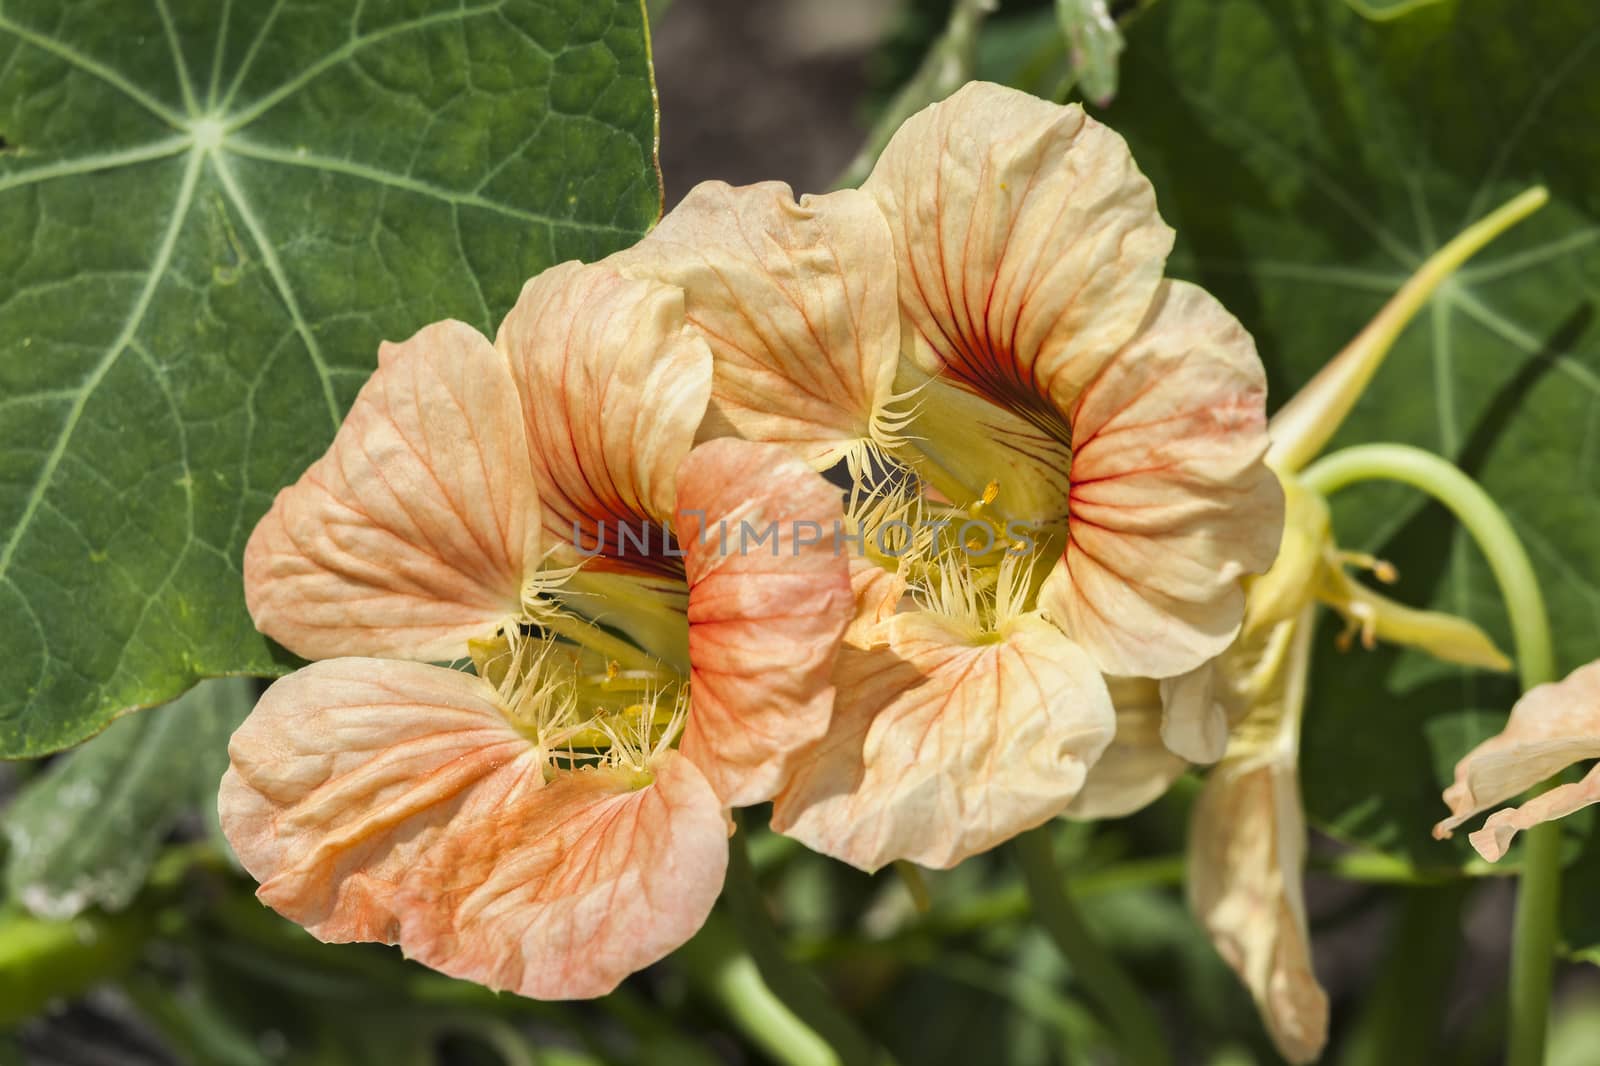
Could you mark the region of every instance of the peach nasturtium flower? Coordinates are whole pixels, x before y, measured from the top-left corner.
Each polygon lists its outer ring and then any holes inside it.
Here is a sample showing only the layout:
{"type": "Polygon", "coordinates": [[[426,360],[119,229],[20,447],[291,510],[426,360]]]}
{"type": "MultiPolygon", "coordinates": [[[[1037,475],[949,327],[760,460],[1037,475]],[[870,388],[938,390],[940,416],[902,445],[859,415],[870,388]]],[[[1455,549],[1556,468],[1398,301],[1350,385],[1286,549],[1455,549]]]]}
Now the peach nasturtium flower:
{"type": "MultiPolygon", "coordinates": [[[[1457,764],[1452,785],[1443,794],[1452,815],[1435,826],[1435,837],[1446,838],[1472,817],[1509,800],[1579,762],[1600,758],[1600,661],[1580,667],[1562,681],[1537,686],[1523,695],[1514,706],[1505,730],[1474,748],[1457,764]]],[[[1468,840],[1487,861],[1495,862],[1503,857],[1517,833],[1600,802],[1600,766],[1595,766],[1580,781],[1558,785],[1518,806],[1494,812],[1468,840]]]]}
{"type": "Polygon", "coordinates": [[[896,133],[864,187],[794,200],[786,185],[701,184],[638,246],[618,257],[624,271],[683,287],[688,318],[714,354],[712,396],[703,434],[786,444],[821,469],[844,460],[855,477],[848,518],[861,540],[851,577],[861,606],[838,662],[835,722],[804,768],[775,801],[773,827],[867,870],[897,859],[946,867],[1061,813],[1112,739],[1115,718],[1103,674],[1167,677],[1187,672],[1226,648],[1244,611],[1239,578],[1270,565],[1282,525],[1282,493],[1265,465],[1265,375],[1248,333],[1203,289],[1162,276],[1173,238],[1123,140],[1075,106],[1060,107],[996,85],[975,83],[913,117],[896,133]]]}
{"type": "Polygon", "coordinates": [[[692,446],[711,386],[711,359],[702,339],[684,326],[682,292],[665,284],[623,277],[608,265],[567,263],[529,282],[493,344],[462,323],[435,323],[401,345],[387,345],[326,454],[279,496],[245,550],[247,602],[261,630],[315,663],[274,684],[233,739],[219,803],[224,829],[267,904],[327,941],[381,940],[448,974],[542,998],[594,997],[673,949],[699,928],[720,889],[727,859],[727,807],[769,799],[792,773],[792,759],[827,728],[836,644],[853,611],[845,560],[829,544],[794,538],[795,524],[829,527],[842,516],[838,491],[782,447],[726,439],[692,446]],[[773,552],[727,552],[711,530],[728,521],[778,527],[773,552]],[[427,663],[472,658],[476,675],[427,663]]]}

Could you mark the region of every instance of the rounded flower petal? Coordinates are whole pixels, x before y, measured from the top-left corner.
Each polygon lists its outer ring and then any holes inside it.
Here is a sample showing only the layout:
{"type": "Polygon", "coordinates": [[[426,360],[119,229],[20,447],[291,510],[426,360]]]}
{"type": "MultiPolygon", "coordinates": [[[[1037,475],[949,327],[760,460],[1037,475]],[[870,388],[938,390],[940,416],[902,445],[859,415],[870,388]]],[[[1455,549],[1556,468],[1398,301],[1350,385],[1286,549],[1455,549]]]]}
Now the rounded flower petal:
{"type": "Polygon", "coordinates": [[[312,659],[359,653],[438,661],[463,656],[470,638],[486,635],[520,611],[523,581],[539,561],[539,509],[530,471],[516,390],[503,357],[472,328],[456,321],[428,326],[404,343],[383,345],[378,369],[361,390],[328,451],[293,485],[283,490],[250,537],[244,555],[245,599],[258,628],[297,654],[312,659]]]}
{"type": "Polygon", "coordinates": [[[618,551],[623,529],[644,538],[674,516],[677,468],[691,450],[710,395],[712,368],[705,342],[685,326],[683,291],[660,282],[623,277],[608,261],[590,266],[569,261],[530,279],[501,327],[495,344],[508,356],[521,397],[534,476],[543,510],[547,542],[558,547],[555,559],[571,563],[601,549],[589,566],[632,569],[648,565],[649,555],[618,551]]]}
{"type": "Polygon", "coordinates": [[[260,899],[327,942],[366,940],[399,944],[409,956],[451,975],[542,999],[598,996],[682,943],[700,926],[720,889],[726,862],[726,829],[719,803],[696,768],[668,751],[644,773],[612,767],[559,773],[546,785],[544,754],[510,725],[494,689],[478,677],[422,664],[360,659],[319,662],[273,685],[234,737],[218,804],[224,830],[246,869],[261,882],[260,899]]]}
{"type": "MultiPolygon", "coordinates": [[[[1447,838],[1465,821],[1522,793],[1577,762],[1600,757],[1600,661],[1580,667],[1562,681],[1533,687],[1515,705],[1503,731],[1474,748],[1457,764],[1452,785],[1443,794],[1452,815],[1435,826],[1434,837],[1447,838]]],[[[1561,786],[1533,799],[1517,812],[1503,812],[1488,820],[1483,831],[1472,835],[1472,843],[1492,862],[1501,855],[1516,831],[1567,814],[1600,799],[1600,783],[1591,776],[1580,783],[1561,786]]]]}
{"type": "Polygon", "coordinates": [[[994,84],[973,83],[909,119],[892,138],[862,190],[874,196],[888,220],[898,263],[903,349],[929,374],[943,373],[998,404],[1017,407],[1059,426],[1081,389],[1139,326],[1160,282],[1173,234],[1158,216],[1154,193],[1120,137],[1073,105],[1064,107],[994,84]]]}
{"type": "Polygon", "coordinates": [[[869,872],[900,858],[930,867],[950,867],[1060,813],[1078,793],[1088,770],[1111,741],[1115,718],[1105,684],[1086,655],[1036,614],[1014,619],[1000,640],[978,640],[934,614],[911,611],[884,622],[888,644],[871,650],[844,649],[835,678],[839,691],[833,727],[774,805],[772,827],[869,872]]]}
{"type": "Polygon", "coordinates": [[[689,592],[688,610],[691,707],[680,750],[698,765],[726,806],[742,806],[770,799],[791,775],[796,759],[827,730],[835,694],[830,680],[841,637],[856,611],[846,559],[833,537],[843,520],[841,493],[785,447],[726,438],[697,446],[679,472],[677,530],[684,553],[689,592]]]}
{"type": "Polygon", "coordinates": [[[1064,812],[1068,817],[1087,821],[1121,817],[1140,810],[1162,796],[1188,768],[1189,762],[1171,752],[1162,739],[1164,714],[1158,683],[1147,679],[1106,678],[1116,715],[1115,733],[1110,745],[1091,768],[1081,790],[1064,812]]]}
{"type": "Polygon", "coordinates": [[[899,322],[895,290],[895,264],[887,226],[872,199],[856,189],[802,197],[797,204],[788,185],[773,181],[742,187],[707,181],[695,187],[640,244],[616,258],[627,272],[662,279],[686,290],[688,320],[706,337],[714,358],[713,394],[700,439],[729,436],[791,444],[819,469],[832,465],[858,440],[874,437],[892,390],[898,353],[899,322]]]}
{"type": "Polygon", "coordinates": [[[1188,883],[1191,906],[1222,956],[1249,989],[1278,1050],[1292,1064],[1315,1062],[1327,1040],[1328,999],[1313,973],[1302,886],[1306,833],[1292,748],[1285,758],[1226,760],[1210,773],[1192,812],[1188,883]]]}
{"type": "Polygon", "coordinates": [[[1278,548],[1284,516],[1283,493],[1276,477],[1261,461],[1266,449],[1264,374],[1250,337],[1210,295],[1186,282],[1166,282],[1141,329],[1083,392],[1073,412],[1072,496],[1068,547],[1041,591],[1040,606],[1109,673],[1160,678],[1185,673],[1220,653],[1236,636],[1245,609],[1240,577],[1269,568],[1278,548]]]}

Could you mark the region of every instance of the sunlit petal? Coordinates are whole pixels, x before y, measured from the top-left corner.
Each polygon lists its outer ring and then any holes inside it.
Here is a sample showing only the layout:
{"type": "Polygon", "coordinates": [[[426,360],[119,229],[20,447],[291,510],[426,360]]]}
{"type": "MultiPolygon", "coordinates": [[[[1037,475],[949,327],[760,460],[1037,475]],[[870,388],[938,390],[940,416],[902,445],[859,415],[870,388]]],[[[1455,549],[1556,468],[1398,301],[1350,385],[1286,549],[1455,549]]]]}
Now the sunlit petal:
{"type": "Polygon", "coordinates": [[[855,441],[874,437],[892,389],[899,344],[894,262],[887,225],[871,198],[856,189],[794,198],[788,186],[777,181],[742,187],[707,181],[695,187],[640,244],[617,258],[627,272],[665,280],[686,290],[688,319],[709,341],[715,368],[711,402],[701,439],[730,435],[791,444],[819,469],[839,460],[855,441]]]}
{"type": "Polygon", "coordinates": [[[218,805],[224,830],[245,868],[261,882],[260,899],[327,942],[370,940],[398,944],[413,958],[455,976],[545,999],[603,995],[627,974],[660,958],[698,929],[719,889],[726,860],[726,831],[718,801],[694,766],[668,751],[645,772],[611,767],[559,773],[546,785],[544,753],[508,723],[506,710],[489,684],[470,675],[421,664],[338,658],[313,665],[273,685],[233,740],[218,805]]]}
{"type": "Polygon", "coordinates": [[[1188,671],[1221,652],[1237,634],[1245,606],[1240,577],[1267,570],[1277,552],[1283,520],[1283,494],[1276,477],[1261,461],[1267,445],[1264,412],[1265,380],[1253,343],[1237,321],[1203,290],[1181,282],[1166,282],[1140,331],[1083,393],[1075,410],[1070,538],[1066,553],[1042,590],[1039,604],[1110,673],[1165,678],[1188,671]]]}
{"type": "Polygon", "coordinates": [[[515,388],[504,360],[477,331],[456,321],[430,325],[404,343],[382,346],[379,369],[363,387],[328,451],[293,485],[283,490],[250,538],[243,558],[247,604],[259,629],[308,659],[360,653],[440,661],[464,655],[468,639],[488,634],[519,610],[524,579],[539,562],[539,514],[515,388]]]}
{"type": "Polygon", "coordinates": [[[711,358],[703,340],[685,326],[682,290],[662,283],[624,277],[608,264],[564,263],[531,279],[501,326],[496,344],[509,358],[525,414],[533,473],[539,492],[548,542],[562,547],[556,559],[576,562],[578,546],[586,552],[604,546],[591,566],[642,566],[650,552],[618,552],[619,528],[626,527],[637,537],[655,537],[674,514],[677,469],[691,448],[711,391],[711,358]]]}
{"type": "Polygon", "coordinates": [[[942,372],[996,403],[1022,408],[1059,426],[1081,389],[1138,327],[1160,281],[1173,233],[1159,220],[1152,186],[1138,170],[1123,140],[1075,106],[1061,107],[995,84],[972,83],[908,120],[892,138],[863,189],[876,199],[888,220],[898,262],[903,347],[925,372],[942,372]]]}
{"type": "Polygon", "coordinates": [[[840,639],[856,611],[846,559],[833,537],[843,519],[841,493],[785,447],[726,438],[698,445],[679,472],[677,528],[686,554],[692,703],[680,750],[696,762],[727,806],[742,806],[770,799],[789,777],[796,759],[827,730],[835,697],[830,679],[840,639]]]}
{"type": "Polygon", "coordinates": [[[929,867],[950,867],[1060,813],[1076,796],[1089,768],[1110,743],[1115,719],[1104,683],[1085,654],[1035,614],[1014,619],[1000,640],[979,640],[935,615],[910,611],[886,621],[887,644],[871,650],[844,649],[836,676],[839,693],[833,728],[773,807],[773,827],[867,871],[901,858],[929,867]]]}

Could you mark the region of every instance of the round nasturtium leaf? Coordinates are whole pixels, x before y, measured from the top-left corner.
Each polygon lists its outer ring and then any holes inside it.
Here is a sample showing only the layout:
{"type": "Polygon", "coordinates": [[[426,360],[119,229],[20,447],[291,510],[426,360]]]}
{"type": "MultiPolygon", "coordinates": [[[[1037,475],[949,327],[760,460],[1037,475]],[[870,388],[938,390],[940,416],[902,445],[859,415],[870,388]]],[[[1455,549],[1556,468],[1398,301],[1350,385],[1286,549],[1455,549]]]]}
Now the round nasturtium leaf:
{"type": "Polygon", "coordinates": [[[506,0],[450,6],[419,0],[0,0],[0,758],[42,754],[80,741],[126,710],[167,700],[205,675],[281,673],[291,662],[252,627],[243,602],[238,559],[251,528],[272,498],[326,446],[342,413],[375,363],[379,341],[403,339],[428,321],[452,316],[491,332],[527,277],[562,259],[594,259],[636,240],[660,214],[654,106],[646,27],[639,0],[506,0]]]}

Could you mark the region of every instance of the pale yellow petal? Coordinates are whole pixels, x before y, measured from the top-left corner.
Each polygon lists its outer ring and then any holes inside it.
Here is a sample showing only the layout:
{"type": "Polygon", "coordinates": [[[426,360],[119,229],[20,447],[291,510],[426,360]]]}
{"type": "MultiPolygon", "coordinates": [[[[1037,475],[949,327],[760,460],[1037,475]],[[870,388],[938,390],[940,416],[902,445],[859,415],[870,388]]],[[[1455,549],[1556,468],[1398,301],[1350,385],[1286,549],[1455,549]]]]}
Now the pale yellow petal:
{"type": "MultiPolygon", "coordinates": [[[[1534,687],[1517,702],[1503,731],[1474,748],[1456,766],[1453,784],[1443,794],[1452,815],[1435,826],[1434,836],[1444,838],[1473,816],[1520,794],[1577,762],[1600,757],[1600,661],[1579,668],[1562,681],[1534,687]]],[[[1534,805],[1530,816],[1539,821],[1541,812],[1557,809],[1575,794],[1568,793],[1546,805],[1534,805]]]]}
{"type": "Polygon", "coordinates": [[[903,348],[927,373],[943,373],[997,404],[1022,407],[1059,429],[1081,389],[1139,326],[1160,280],[1173,235],[1157,215],[1154,193],[1119,136],[1085,114],[1079,105],[1058,106],[1010,88],[974,82],[909,119],[891,139],[863,189],[877,200],[888,220],[898,261],[903,348]]]}
{"type": "Polygon", "coordinates": [[[700,439],[730,435],[789,444],[820,468],[834,464],[856,441],[876,437],[892,389],[900,344],[894,261],[887,224],[870,197],[855,189],[794,199],[790,187],[778,181],[737,188],[718,181],[697,185],[642,242],[616,259],[627,273],[662,279],[687,291],[687,319],[708,341],[715,361],[711,401],[700,439]]]}
{"type": "Polygon", "coordinates": [[[1496,812],[1486,820],[1483,828],[1470,834],[1469,841],[1486,861],[1496,862],[1503,857],[1517,833],[1548,821],[1553,821],[1600,802],[1600,766],[1596,766],[1579,782],[1560,785],[1541,794],[1518,807],[1496,812]]]}
{"type": "Polygon", "coordinates": [[[1083,787],[1064,812],[1066,816],[1089,821],[1125,816],[1141,809],[1162,796],[1188,768],[1188,761],[1172,753],[1162,739],[1163,708],[1158,683],[1149,679],[1106,678],[1115,710],[1116,724],[1113,741],[1090,770],[1083,787]]]}
{"type": "Polygon", "coordinates": [[[1192,813],[1188,883],[1191,906],[1219,952],[1250,991],[1279,1053],[1295,1064],[1315,1062],[1327,1040],[1328,999],[1313,973],[1302,886],[1306,833],[1292,749],[1286,758],[1226,760],[1211,772],[1192,813]]]}
{"type": "Polygon", "coordinates": [[[1221,759],[1228,744],[1229,716],[1218,687],[1226,682],[1217,675],[1221,668],[1215,659],[1189,672],[1159,682],[1163,711],[1161,733],[1164,744],[1173,752],[1192,763],[1209,764],[1221,759]]]}
{"type": "Polygon", "coordinates": [[[1241,577],[1268,570],[1276,555],[1283,526],[1283,494],[1276,476],[1265,465],[1265,377],[1250,337],[1212,297],[1191,284],[1166,282],[1139,333],[1083,392],[1075,409],[1071,515],[1067,550],[1040,593],[1040,606],[1110,674],[1166,678],[1189,671],[1221,652],[1238,634],[1244,608],[1241,577]]]}
{"type": "Polygon", "coordinates": [[[979,640],[935,615],[909,611],[884,622],[887,644],[871,650],[843,649],[835,675],[837,694],[833,725],[788,787],[775,801],[772,825],[818,850],[870,871],[900,858],[935,869],[952,866],[1060,813],[1079,791],[1087,772],[1112,739],[1114,715],[1103,680],[1084,654],[1035,614],[1016,619],[998,641],[979,640]]]}

